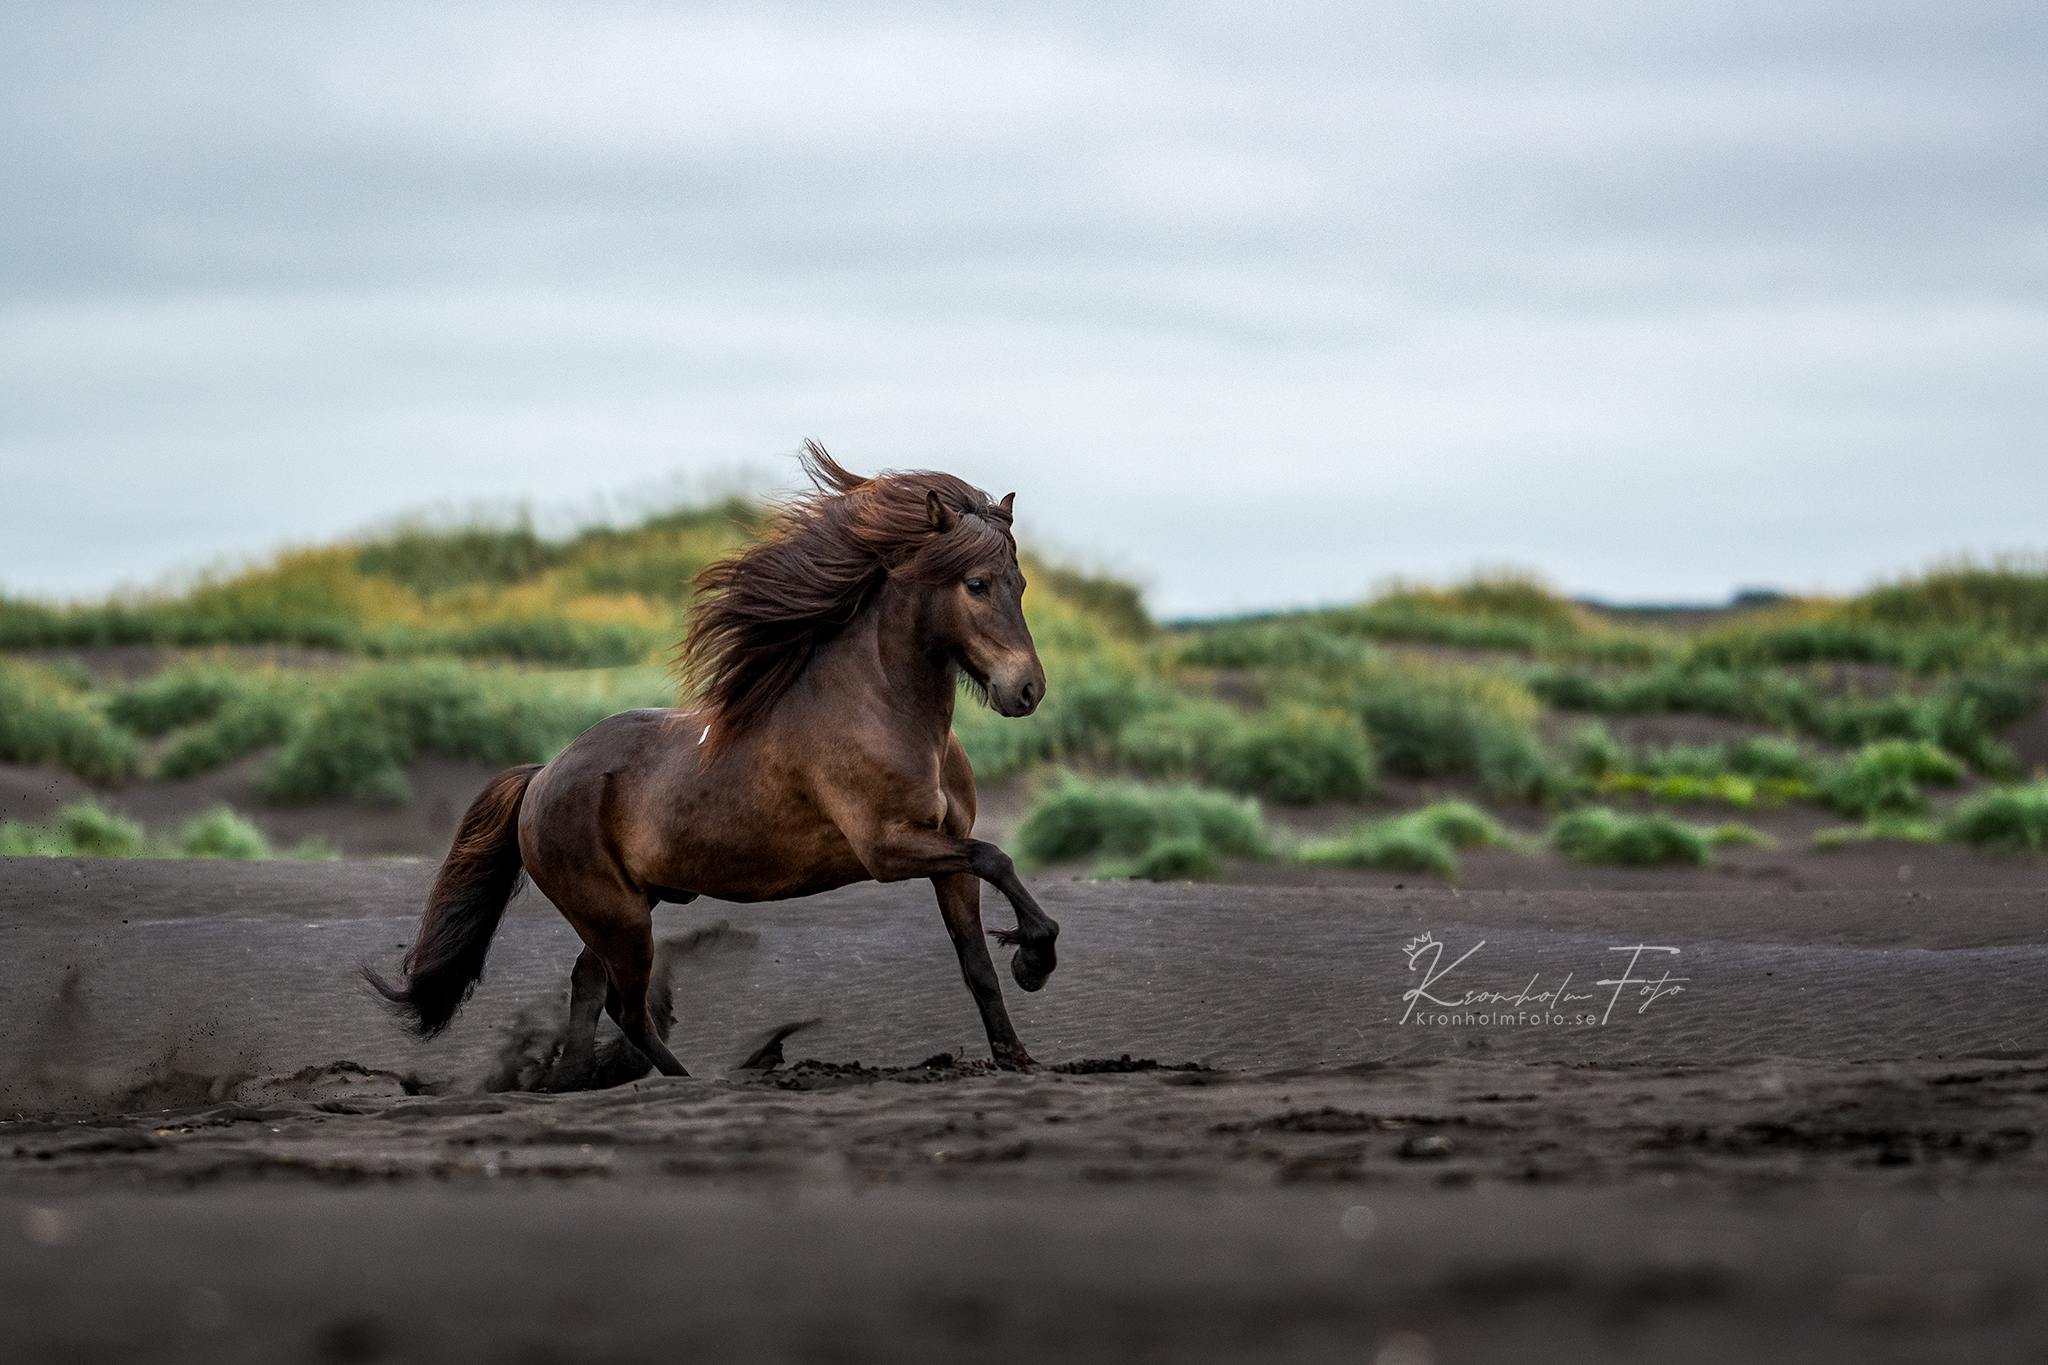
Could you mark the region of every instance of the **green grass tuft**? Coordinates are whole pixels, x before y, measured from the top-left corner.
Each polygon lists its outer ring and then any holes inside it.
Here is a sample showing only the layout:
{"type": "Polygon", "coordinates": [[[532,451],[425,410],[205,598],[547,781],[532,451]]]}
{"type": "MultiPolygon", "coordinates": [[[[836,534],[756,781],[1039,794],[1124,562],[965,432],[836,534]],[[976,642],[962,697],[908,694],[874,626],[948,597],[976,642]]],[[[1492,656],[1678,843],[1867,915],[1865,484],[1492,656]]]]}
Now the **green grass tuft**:
{"type": "Polygon", "coordinates": [[[176,848],[185,857],[244,860],[265,860],[272,856],[268,841],[252,823],[223,804],[187,821],[175,836],[176,848]]]}
{"type": "Polygon", "coordinates": [[[135,738],[112,723],[72,681],[35,667],[0,661],[0,761],[24,764],[49,764],[62,767],[92,783],[113,786],[134,777],[140,766],[140,750],[135,738]]]}
{"type": "Polygon", "coordinates": [[[1359,801],[1374,791],[1374,754],[1363,727],[1355,719],[1339,711],[1296,705],[1281,705],[1234,724],[1194,774],[1232,792],[1262,795],[1285,804],[1305,805],[1323,801],[1359,801]]]}
{"type": "Polygon", "coordinates": [[[1931,743],[1912,740],[1887,740],[1869,744],[1820,781],[1819,793],[1822,802],[1839,813],[1858,818],[1880,815],[1920,815],[1927,810],[1927,799],[1918,787],[1920,783],[1955,784],[1963,775],[1962,765],[1931,743]]]}
{"type": "Polygon", "coordinates": [[[1635,760],[1629,748],[1610,733],[1605,726],[1595,722],[1578,728],[1572,735],[1566,750],[1566,762],[1572,772],[1589,781],[1625,774],[1633,769],[1635,760]]]}
{"type": "Polygon", "coordinates": [[[365,667],[315,696],[308,710],[297,718],[264,779],[267,796],[279,802],[302,802],[343,796],[374,805],[399,806],[411,799],[405,769],[423,752],[499,766],[548,760],[584,730],[636,700],[651,705],[663,704],[667,687],[659,678],[627,678],[617,687],[576,675],[528,674],[480,670],[451,661],[365,667]]]}
{"type": "Polygon", "coordinates": [[[1987,791],[1964,801],[1943,825],[1941,833],[1948,840],[1975,846],[2017,852],[2037,852],[2048,846],[2048,781],[2036,781],[2027,785],[1987,791]]]}
{"type": "Polygon", "coordinates": [[[185,725],[210,719],[226,704],[244,694],[248,676],[222,667],[200,665],[171,669],[155,677],[119,690],[109,698],[106,710],[109,719],[140,735],[153,738],[185,725]]]}
{"type": "Polygon", "coordinates": [[[1020,860],[1027,868],[1088,857],[1102,858],[1095,875],[1166,878],[1215,875],[1223,857],[1271,858],[1271,845],[1257,803],[1189,786],[1153,788],[1126,781],[1090,781],[1068,773],[1030,809],[1013,840],[1020,860]]]}
{"type": "Polygon", "coordinates": [[[1823,851],[1837,849],[1852,843],[1879,841],[1933,842],[1941,838],[1940,831],[1931,822],[1912,816],[1894,814],[1877,816],[1859,825],[1829,828],[1816,831],[1810,840],[1815,848],[1823,851]]]}
{"type": "Polygon", "coordinates": [[[1314,866],[1425,871],[1449,880],[1456,877],[1459,869],[1457,849],[1498,845],[1506,840],[1501,826],[1482,810],[1468,803],[1452,801],[1437,803],[1402,815],[1356,825],[1337,838],[1306,842],[1297,854],[1298,861],[1314,866]]]}
{"type": "Polygon", "coordinates": [[[149,841],[141,824],[107,811],[90,801],[71,804],[58,810],[49,826],[39,827],[11,821],[0,824],[0,855],[28,856],[134,857],[145,853],[149,841]]]}
{"type": "MultiPolygon", "coordinates": [[[[276,856],[256,825],[223,804],[188,821],[169,838],[150,835],[141,824],[86,801],[61,808],[46,827],[14,822],[0,823],[0,855],[18,856],[199,858],[266,860],[276,856]]],[[[331,860],[339,856],[323,841],[311,840],[282,855],[291,859],[331,860]]]]}
{"type": "Polygon", "coordinates": [[[1702,866],[1710,860],[1714,839],[1712,831],[1659,814],[1623,815],[1604,807],[1589,807],[1568,813],[1553,824],[1547,839],[1563,856],[1580,863],[1646,866],[1678,861],[1702,866]]]}

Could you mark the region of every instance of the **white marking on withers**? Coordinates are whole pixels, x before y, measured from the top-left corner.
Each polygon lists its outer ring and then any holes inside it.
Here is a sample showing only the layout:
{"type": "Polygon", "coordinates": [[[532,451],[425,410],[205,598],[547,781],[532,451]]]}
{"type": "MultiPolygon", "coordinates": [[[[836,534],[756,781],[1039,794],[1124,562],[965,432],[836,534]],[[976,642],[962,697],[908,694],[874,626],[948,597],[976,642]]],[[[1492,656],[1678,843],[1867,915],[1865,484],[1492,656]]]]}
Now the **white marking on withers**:
{"type": "Polygon", "coordinates": [[[699,741],[701,746],[708,738],[710,726],[707,724],[704,728],[699,741]]]}

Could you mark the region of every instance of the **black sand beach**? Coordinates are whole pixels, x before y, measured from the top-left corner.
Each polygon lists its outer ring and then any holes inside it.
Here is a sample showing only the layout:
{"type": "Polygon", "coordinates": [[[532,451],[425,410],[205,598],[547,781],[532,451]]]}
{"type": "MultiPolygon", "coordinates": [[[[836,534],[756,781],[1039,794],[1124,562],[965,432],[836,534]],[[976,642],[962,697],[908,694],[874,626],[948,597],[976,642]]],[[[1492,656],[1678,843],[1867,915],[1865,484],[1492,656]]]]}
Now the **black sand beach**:
{"type": "Polygon", "coordinates": [[[680,1054],[694,1076],[563,1097],[519,1092],[547,1041],[574,946],[561,917],[533,893],[513,904],[480,992],[450,1035],[429,1046],[404,1040],[351,976],[356,960],[395,958],[432,870],[424,864],[249,865],[13,859],[0,866],[0,924],[9,957],[1,1231],[7,1332],[24,1359],[375,1360],[1424,1360],[2016,1359],[2048,1349],[2048,1156],[2039,1139],[2048,1105],[2047,888],[1775,890],[1728,878],[1699,889],[1513,891],[1040,883],[1037,893],[1064,925],[1061,971],[1040,995],[1009,993],[1021,1032],[1046,1069],[1028,1076],[988,1073],[973,1011],[923,886],[863,887],[788,905],[665,907],[680,1054]],[[801,1022],[772,1070],[739,1067],[776,1029],[801,1022]]]}

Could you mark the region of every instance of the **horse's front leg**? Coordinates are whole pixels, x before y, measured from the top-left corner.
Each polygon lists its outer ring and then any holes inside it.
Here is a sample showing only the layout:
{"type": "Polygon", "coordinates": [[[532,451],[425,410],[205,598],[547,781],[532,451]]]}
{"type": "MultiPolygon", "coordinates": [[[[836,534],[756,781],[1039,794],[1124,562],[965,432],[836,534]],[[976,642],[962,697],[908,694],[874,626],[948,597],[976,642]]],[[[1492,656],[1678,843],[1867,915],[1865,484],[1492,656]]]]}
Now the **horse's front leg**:
{"type": "Polygon", "coordinates": [[[882,882],[966,872],[991,884],[1007,898],[1017,915],[1017,928],[989,932],[1000,942],[1018,948],[1011,961],[1012,976],[1025,991],[1039,991],[1058,964],[1055,945],[1060,926],[1037,905],[1017,874],[1011,859],[993,843],[908,825],[868,829],[853,841],[870,875],[882,882]]]}
{"type": "Polygon", "coordinates": [[[995,886],[1010,902],[1018,918],[1015,930],[990,930],[989,935],[1003,944],[1017,947],[1011,959],[1011,975],[1024,990],[1034,992],[1042,988],[1057,965],[1056,942],[1060,925],[1040,908],[1015,871],[1012,860],[994,845],[979,840],[962,840],[972,846],[977,876],[995,886]]]}
{"type": "Polygon", "coordinates": [[[1004,1069],[1025,1070],[1035,1065],[1019,1039],[1009,1018],[997,974],[984,939],[980,914],[980,879],[971,873],[958,873],[931,878],[941,911],[958,957],[962,974],[979,1010],[996,1064],[1004,1069]]]}

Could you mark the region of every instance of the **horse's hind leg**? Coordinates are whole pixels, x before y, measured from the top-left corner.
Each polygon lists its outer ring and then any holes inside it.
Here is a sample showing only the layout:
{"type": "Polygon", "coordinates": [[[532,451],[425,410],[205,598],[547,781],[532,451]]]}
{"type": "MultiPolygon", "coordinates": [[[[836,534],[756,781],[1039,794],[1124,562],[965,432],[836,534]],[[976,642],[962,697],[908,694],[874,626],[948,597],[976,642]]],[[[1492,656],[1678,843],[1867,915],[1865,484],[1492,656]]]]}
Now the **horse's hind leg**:
{"type": "Polygon", "coordinates": [[[561,1038],[561,1048],[549,1066],[541,1088],[548,1091],[566,1091],[588,1088],[592,1083],[596,1065],[595,1042],[597,1020],[605,1006],[609,983],[605,967],[593,949],[586,946],[578,957],[572,974],[568,1021],[561,1038]]]}
{"type": "Polygon", "coordinates": [[[662,1036],[673,1017],[672,1007],[665,1002],[658,1014],[649,1001],[653,951],[650,925],[637,952],[623,953],[606,961],[612,989],[607,993],[606,1008],[624,1035],[664,1075],[685,1076],[689,1074],[668,1048],[662,1036]]]}
{"type": "MultiPolygon", "coordinates": [[[[608,1088],[640,1079],[653,1069],[653,1063],[639,1050],[622,1036],[613,1040],[595,1053],[595,1065],[587,1087],[594,1089],[608,1088]]],[[[672,944],[663,944],[656,947],[647,996],[651,1023],[657,1037],[666,1042],[674,1022],[673,979],[677,955],[672,944]]],[[[622,997],[607,984],[600,1007],[616,1020],[622,1014],[622,997]]]]}
{"type": "Polygon", "coordinates": [[[536,884],[561,911],[602,968],[609,985],[605,1008],[618,1023],[627,1040],[659,1070],[668,1075],[688,1075],[666,1045],[656,1025],[647,999],[654,959],[652,914],[644,889],[634,888],[601,864],[561,856],[544,869],[536,857],[527,863],[536,884]]]}

